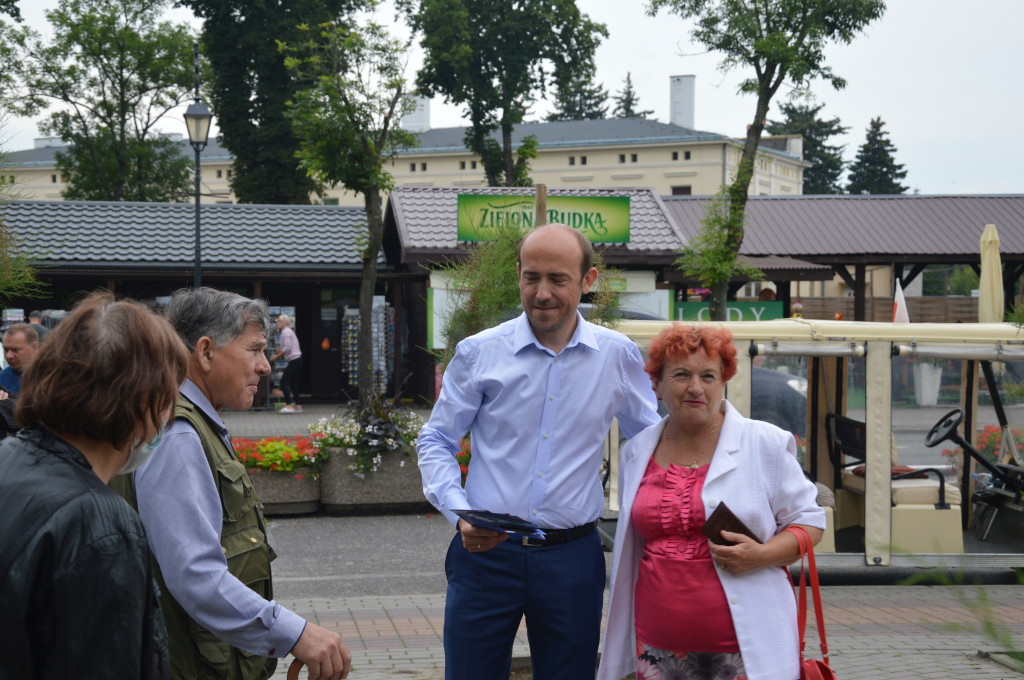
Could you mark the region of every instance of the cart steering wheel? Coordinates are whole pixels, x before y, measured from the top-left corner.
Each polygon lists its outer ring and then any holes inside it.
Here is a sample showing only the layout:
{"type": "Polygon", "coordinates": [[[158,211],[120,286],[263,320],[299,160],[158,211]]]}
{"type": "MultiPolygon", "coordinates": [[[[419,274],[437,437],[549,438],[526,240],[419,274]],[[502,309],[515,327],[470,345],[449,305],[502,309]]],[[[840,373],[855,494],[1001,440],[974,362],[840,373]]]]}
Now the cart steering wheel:
{"type": "MultiPolygon", "coordinates": [[[[925,438],[925,445],[928,447],[933,447],[944,441],[955,437],[957,429],[964,419],[964,412],[961,408],[956,408],[944,415],[931,429],[927,434],[925,438]]],[[[958,438],[953,440],[959,444],[958,438]]]]}

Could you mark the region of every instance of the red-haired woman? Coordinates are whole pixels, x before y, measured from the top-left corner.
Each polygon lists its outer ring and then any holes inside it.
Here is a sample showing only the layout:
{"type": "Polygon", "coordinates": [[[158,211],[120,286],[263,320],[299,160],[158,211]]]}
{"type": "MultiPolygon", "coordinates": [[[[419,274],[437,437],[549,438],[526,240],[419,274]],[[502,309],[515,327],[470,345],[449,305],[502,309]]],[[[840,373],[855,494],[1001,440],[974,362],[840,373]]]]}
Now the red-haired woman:
{"type": "Polygon", "coordinates": [[[646,369],[656,393],[668,410],[667,418],[637,435],[623,449],[619,474],[621,505],[612,565],[611,592],[605,641],[598,680],[617,680],[635,670],[638,680],[795,680],[800,675],[794,594],[783,567],[800,559],[797,538],[783,529],[792,525],[804,526],[816,544],[825,526],[824,512],[816,505],[816,487],[805,478],[797,461],[794,437],[773,425],[743,417],[724,398],[726,382],[736,373],[737,355],[730,331],[717,327],[673,324],[651,341],[646,369]],[[726,531],[722,535],[732,546],[710,544],[701,531],[706,519],[722,501],[764,542],[726,531]]]}

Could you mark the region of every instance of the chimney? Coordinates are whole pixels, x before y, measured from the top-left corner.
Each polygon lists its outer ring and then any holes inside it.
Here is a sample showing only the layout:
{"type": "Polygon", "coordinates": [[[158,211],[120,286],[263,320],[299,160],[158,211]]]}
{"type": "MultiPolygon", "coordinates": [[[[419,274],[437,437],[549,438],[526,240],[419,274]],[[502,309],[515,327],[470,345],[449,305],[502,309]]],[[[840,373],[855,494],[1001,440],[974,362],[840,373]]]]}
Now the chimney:
{"type": "Polygon", "coordinates": [[[670,76],[670,124],[689,129],[694,129],[695,125],[694,119],[695,113],[695,75],[670,76]]]}
{"type": "Polygon", "coordinates": [[[430,99],[421,95],[413,95],[409,98],[413,101],[413,107],[405,112],[402,118],[401,125],[402,129],[411,132],[422,132],[430,130],[429,107],[430,99]]]}

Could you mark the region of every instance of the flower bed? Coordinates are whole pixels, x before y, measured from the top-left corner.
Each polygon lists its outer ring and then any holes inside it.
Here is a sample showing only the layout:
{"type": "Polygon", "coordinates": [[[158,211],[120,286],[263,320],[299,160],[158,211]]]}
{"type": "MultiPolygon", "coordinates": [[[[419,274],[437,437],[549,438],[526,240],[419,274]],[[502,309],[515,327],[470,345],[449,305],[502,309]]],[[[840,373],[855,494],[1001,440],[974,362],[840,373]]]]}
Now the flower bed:
{"type": "Polygon", "coordinates": [[[427,505],[422,493],[422,483],[414,455],[416,439],[424,421],[417,413],[396,408],[378,395],[362,410],[322,419],[310,425],[310,430],[324,450],[330,452],[324,465],[321,486],[321,501],[325,510],[334,513],[347,514],[402,510],[422,510],[427,505]]]}
{"type": "Polygon", "coordinates": [[[238,458],[248,469],[265,512],[267,516],[301,514],[316,512],[320,506],[320,476],[327,454],[321,451],[320,436],[270,437],[258,440],[237,437],[232,443],[238,458]]]}

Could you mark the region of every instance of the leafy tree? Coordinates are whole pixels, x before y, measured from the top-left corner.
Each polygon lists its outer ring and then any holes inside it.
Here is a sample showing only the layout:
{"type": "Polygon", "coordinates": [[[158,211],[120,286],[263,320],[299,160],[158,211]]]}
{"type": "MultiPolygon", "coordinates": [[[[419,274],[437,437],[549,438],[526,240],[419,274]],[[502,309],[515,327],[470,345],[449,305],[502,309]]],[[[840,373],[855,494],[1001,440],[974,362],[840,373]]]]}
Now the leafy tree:
{"type": "Polygon", "coordinates": [[[845,147],[827,144],[828,140],[834,136],[844,134],[849,128],[842,126],[838,117],[826,120],[819,117],[824,104],[815,106],[811,104],[783,103],[780,108],[785,120],[780,122],[769,121],[766,129],[769,134],[776,135],[799,134],[803,139],[803,158],[814,165],[805,169],[803,175],[803,194],[842,194],[844,191],[840,181],[845,165],[842,155],[845,147]]]}
{"type": "MultiPolygon", "coordinates": [[[[18,236],[11,232],[4,222],[0,212],[0,304],[8,305],[16,298],[37,298],[44,297],[46,284],[37,278],[34,259],[27,254],[18,236]]],[[[0,208],[8,203],[21,197],[13,176],[10,172],[13,162],[8,151],[0,149],[0,208]]],[[[7,118],[0,113],[0,128],[4,127],[7,118]]]]}
{"type": "MultiPolygon", "coordinates": [[[[722,253],[707,253],[708,270],[717,270],[716,260],[737,259],[744,234],[744,215],[757,152],[772,98],[784,82],[791,81],[798,87],[815,78],[822,78],[838,89],[846,83],[825,64],[825,47],[832,42],[848,43],[871,21],[881,16],[885,6],[883,0],[750,0],[741,3],[734,0],[649,0],[650,15],[665,7],[682,18],[694,20],[693,39],[709,49],[723,53],[722,68],[749,67],[755,74],[741,83],[739,92],[755,94],[757,99],[753,120],[749,126],[738,170],[728,189],[728,213],[714,219],[724,234],[719,242],[722,253]]],[[[725,321],[728,280],[715,282],[702,278],[711,290],[710,318],[725,321]]]]}
{"type": "Polygon", "coordinates": [[[191,163],[179,144],[166,137],[158,136],[146,140],[128,139],[123,143],[107,129],[100,129],[89,139],[76,134],[66,149],[55,153],[57,169],[67,178],[67,185],[62,194],[64,200],[112,200],[166,202],[176,201],[189,196],[191,163]],[[118,184],[111,185],[109,178],[119,178],[118,184]],[[122,157],[129,161],[122,166],[122,157]]]}
{"type": "Polygon", "coordinates": [[[949,283],[951,295],[970,296],[973,290],[979,289],[980,285],[980,278],[978,273],[971,267],[967,265],[960,265],[953,268],[953,272],[950,276],[949,283]]]}
{"type": "Polygon", "coordinates": [[[615,104],[613,110],[613,116],[616,118],[646,118],[653,113],[653,110],[639,110],[639,100],[632,83],[631,77],[631,73],[628,72],[621,91],[613,97],[615,104]]]}
{"type": "Polygon", "coordinates": [[[17,5],[17,0],[0,0],[0,14],[5,14],[20,22],[22,19],[19,9],[17,5]]]}
{"type": "Polygon", "coordinates": [[[401,0],[400,4],[408,14],[411,26],[421,33],[424,63],[417,80],[418,88],[426,94],[441,94],[448,101],[465,106],[470,122],[466,138],[467,148],[480,157],[489,185],[515,185],[524,175],[517,166],[524,157],[521,148],[517,162],[512,143],[512,130],[523,121],[530,101],[543,94],[552,77],[568,80],[590,64],[601,37],[607,35],[606,28],[580,13],[573,0],[548,0],[544,2],[522,2],[518,0],[401,0]],[[501,143],[492,140],[492,133],[500,130],[501,143]]]}
{"type": "Polygon", "coordinates": [[[904,194],[908,187],[898,183],[908,175],[902,164],[896,163],[894,156],[896,149],[889,139],[884,129],[884,122],[879,118],[873,118],[868,128],[865,142],[859,148],[856,159],[850,168],[847,189],[850,194],[904,194]]]}
{"type": "Polygon", "coordinates": [[[179,4],[189,8],[203,21],[202,36],[204,57],[209,60],[213,78],[208,93],[220,130],[220,141],[234,156],[231,186],[238,201],[244,203],[309,204],[311,194],[321,189],[300,165],[296,155],[299,145],[286,115],[287,103],[299,87],[284,64],[284,56],[272,47],[277,39],[293,44],[307,39],[296,27],[303,23],[316,26],[324,22],[340,20],[346,13],[363,5],[362,0],[179,0],[179,4]]]}
{"type": "Polygon", "coordinates": [[[566,77],[556,79],[556,110],[545,118],[549,121],[596,120],[605,118],[608,110],[608,91],[594,81],[594,68],[590,64],[577,73],[570,73],[566,77]]]}
{"type": "Polygon", "coordinates": [[[382,194],[393,187],[393,178],[384,167],[398,150],[414,146],[417,140],[413,134],[393,125],[411,105],[406,96],[403,74],[405,48],[400,43],[390,38],[383,26],[370,22],[359,29],[327,22],[314,29],[302,24],[298,30],[307,37],[297,44],[278,42],[287,66],[302,86],[290,102],[287,114],[299,143],[301,167],[319,181],[333,187],[340,184],[363,197],[367,218],[367,232],[362,254],[362,273],[360,295],[359,373],[358,378],[360,405],[369,404],[376,394],[373,364],[372,307],[377,278],[377,263],[383,232],[382,194]]]}
{"type": "Polygon", "coordinates": [[[188,99],[193,73],[187,57],[194,39],[187,25],[158,20],[170,4],[168,0],[61,0],[57,8],[46,12],[53,38],[48,42],[27,26],[10,32],[17,58],[11,65],[21,89],[10,105],[19,115],[34,116],[52,104],[59,106],[40,125],[42,132],[59,137],[68,144],[68,150],[57,155],[57,167],[69,179],[65,197],[98,200],[170,200],[188,192],[187,157],[155,129],[166,114],[188,99]]]}
{"type": "MultiPolygon", "coordinates": [[[[724,187],[710,202],[708,209],[701,221],[702,227],[697,236],[679,250],[679,255],[674,263],[687,280],[699,282],[704,286],[727,285],[735,276],[745,276],[753,280],[759,280],[765,277],[759,269],[742,265],[727,246],[726,240],[729,235],[727,227],[730,217],[731,194],[728,187],[724,187]]],[[[713,314],[713,298],[709,303],[709,314],[713,314]]]]}

